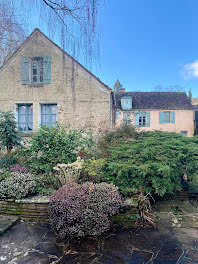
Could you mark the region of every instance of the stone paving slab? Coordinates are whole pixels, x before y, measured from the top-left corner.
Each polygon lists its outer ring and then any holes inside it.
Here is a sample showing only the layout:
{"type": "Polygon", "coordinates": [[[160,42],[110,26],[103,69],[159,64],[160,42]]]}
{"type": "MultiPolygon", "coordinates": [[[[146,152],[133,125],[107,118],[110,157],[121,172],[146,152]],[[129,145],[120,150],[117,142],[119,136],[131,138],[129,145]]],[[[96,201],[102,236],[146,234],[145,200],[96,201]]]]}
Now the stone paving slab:
{"type": "Polygon", "coordinates": [[[133,228],[117,228],[98,238],[89,237],[82,239],[74,239],[72,240],[59,238],[50,228],[48,224],[34,224],[21,222],[0,237],[0,264],[91,264],[180,264],[189,264],[198,263],[198,227],[191,227],[189,211],[188,214],[189,219],[184,219],[185,225],[173,225],[174,217],[171,212],[166,211],[165,217],[158,218],[159,221],[157,229],[147,228],[137,230],[133,228]]]}
{"type": "Polygon", "coordinates": [[[19,221],[18,217],[14,216],[12,216],[0,215],[0,235],[1,235],[14,225],[19,221]]]}
{"type": "Polygon", "coordinates": [[[144,264],[148,263],[155,264],[171,264],[198,263],[198,228],[162,228],[154,230],[151,228],[142,229],[138,231],[132,228],[127,229],[121,228],[110,232],[102,237],[96,238],[90,237],[82,239],[75,239],[71,240],[65,239],[61,239],[52,232],[48,225],[44,225],[25,223],[20,222],[0,238],[0,264],[68,264],[144,264]]]}

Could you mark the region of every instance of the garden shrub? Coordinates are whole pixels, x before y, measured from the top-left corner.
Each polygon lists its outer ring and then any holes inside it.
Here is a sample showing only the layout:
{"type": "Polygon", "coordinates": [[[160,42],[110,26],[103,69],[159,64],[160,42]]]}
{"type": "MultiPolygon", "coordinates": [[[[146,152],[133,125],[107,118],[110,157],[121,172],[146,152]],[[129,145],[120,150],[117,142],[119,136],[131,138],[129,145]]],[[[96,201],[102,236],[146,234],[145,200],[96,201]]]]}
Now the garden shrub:
{"type": "Polygon", "coordinates": [[[104,181],[103,178],[103,168],[105,165],[106,160],[101,158],[99,159],[97,159],[93,157],[90,159],[85,160],[84,164],[83,165],[82,172],[81,170],[80,182],[91,181],[96,183],[100,183],[100,182],[104,181]]]}
{"type": "Polygon", "coordinates": [[[21,141],[22,139],[20,134],[17,128],[17,123],[13,112],[12,111],[4,112],[0,111],[0,151],[2,148],[6,148],[8,157],[11,158],[11,152],[13,148],[21,145],[21,141]]]}
{"type": "Polygon", "coordinates": [[[51,173],[46,173],[40,174],[35,176],[37,185],[35,191],[37,194],[42,195],[49,195],[51,194],[61,186],[59,180],[56,175],[50,172],[51,173]]]}
{"type": "Polygon", "coordinates": [[[120,144],[124,141],[130,138],[133,139],[137,139],[142,136],[142,134],[145,132],[138,131],[138,128],[127,124],[125,123],[122,124],[122,125],[114,130],[108,130],[106,131],[99,137],[97,145],[98,150],[100,158],[105,158],[109,156],[110,154],[110,147],[114,144],[120,144]]]}
{"type": "Polygon", "coordinates": [[[10,177],[7,177],[0,182],[0,198],[4,198],[8,199],[9,198],[18,199],[26,197],[29,194],[31,194],[35,192],[36,184],[35,176],[29,173],[25,173],[13,172],[15,173],[11,173],[10,177]]]}
{"type": "Polygon", "coordinates": [[[110,221],[108,217],[118,213],[121,203],[121,198],[116,187],[114,185],[105,183],[96,184],[92,183],[87,183],[80,185],[75,183],[71,183],[63,186],[51,196],[50,201],[50,212],[51,222],[52,226],[57,233],[63,237],[67,236],[72,237],[83,237],[88,235],[95,236],[99,236],[110,228],[110,221]]]}
{"type": "Polygon", "coordinates": [[[11,158],[8,157],[8,155],[3,156],[0,160],[0,169],[8,169],[8,168],[16,163],[16,161],[15,157],[11,156],[11,158]]]}
{"type": "Polygon", "coordinates": [[[100,173],[105,181],[115,184],[125,196],[139,193],[141,187],[145,194],[149,193],[153,195],[156,194],[160,196],[182,190],[183,177],[186,173],[188,181],[198,181],[198,137],[189,138],[185,138],[178,134],[157,131],[143,133],[136,138],[127,138],[117,141],[112,141],[109,145],[108,149],[109,153],[105,160],[105,164],[101,168],[100,173]]]}
{"type": "Polygon", "coordinates": [[[12,166],[11,166],[9,170],[12,172],[27,173],[28,172],[28,168],[24,166],[17,163],[18,164],[16,164],[12,166]]]}
{"type": "Polygon", "coordinates": [[[28,144],[26,148],[21,149],[18,153],[18,158],[23,164],[28,166],[30,169],[39,173],[48,172],[52,171],[54,166],[59,163],[63,163],[68,164],[76,161],[79,151],[85,149],[91,148],[93,141],[91,133],[89,131],[87,132],[81,129],[73,129],[67,128],[57,125],[57,127],[48,127],[44,126],[39,129],[34,135],[28,144]]]}

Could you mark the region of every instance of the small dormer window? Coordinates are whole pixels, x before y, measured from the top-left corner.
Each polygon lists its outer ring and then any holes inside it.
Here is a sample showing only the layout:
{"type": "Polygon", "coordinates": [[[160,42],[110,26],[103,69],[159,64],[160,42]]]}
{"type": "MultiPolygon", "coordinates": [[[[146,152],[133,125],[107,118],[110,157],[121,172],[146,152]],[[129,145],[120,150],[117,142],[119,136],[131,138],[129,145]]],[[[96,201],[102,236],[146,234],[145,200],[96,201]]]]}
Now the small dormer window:
{"type": "Polygon", "coordinates": [[[123,110],[131,110],[132,108],[132,97],[130,96],[123,96],[121,100],[121,105],[123,110]]]}

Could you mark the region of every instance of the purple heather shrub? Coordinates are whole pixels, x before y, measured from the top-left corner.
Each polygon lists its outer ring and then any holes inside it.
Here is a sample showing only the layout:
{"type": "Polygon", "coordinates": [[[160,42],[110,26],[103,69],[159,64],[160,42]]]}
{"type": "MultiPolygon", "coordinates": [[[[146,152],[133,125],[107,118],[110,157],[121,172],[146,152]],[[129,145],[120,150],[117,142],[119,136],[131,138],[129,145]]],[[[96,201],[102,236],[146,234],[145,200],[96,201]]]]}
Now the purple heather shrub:
{"type": "Polygon", "coordinates": [[[110,228],[110,222],[109,217],[118,213],[121,205],[121,198],[119,194],[118,190],[113,184],[101,183],[97,184],[91,183],[85,183],[81,185],[75,183],[71,183],[63,186],[53,194],[50,198],[50,218],[51,224],[55,231],[62,237],[83,237],[89,235],[94,236],[98,236],[102,234],[110,228]]]}
{"type": "Polygon", "coordinates": [[[24,166],[19,164],[14,164],[16,165],[11,166],[10,171],[13,172],[24,173],[28,173],[28,168],[24,166]]]}

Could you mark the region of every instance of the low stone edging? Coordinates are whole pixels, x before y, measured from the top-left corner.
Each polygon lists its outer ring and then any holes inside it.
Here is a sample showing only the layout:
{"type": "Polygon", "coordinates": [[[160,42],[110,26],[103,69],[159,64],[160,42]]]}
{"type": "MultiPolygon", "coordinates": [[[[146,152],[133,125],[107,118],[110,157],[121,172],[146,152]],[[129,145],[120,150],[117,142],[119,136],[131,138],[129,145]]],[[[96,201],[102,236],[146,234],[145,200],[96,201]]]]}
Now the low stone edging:
{"type": "Polygon", "coordinates": [[[49,222],[49,198],[47,197],[34,197],[34,198],[14,200],[15,199],[0,200],[0,214],[5,215],[13,215],[17,216],[22,220],[33,222],[49,222]]]}
{"type": "MultiPolygon", "coordinates": [[[[15,199],[0,200],[0,214],[3,215],[12,215],[17,216],[22,220],[32,222],[49,222],[49,197],[45,196],[34,196],[36,197],[14,200],[15,199]]],[[[133,223],[135,218],[137,214],[137,199],[135,198],[127,198],[123,203],[123,208],[128,208],[128,210],[127,211],[114,216],[110,217],[112,224],[116,224],[126,226],[133,226],[133,223]]]]}

